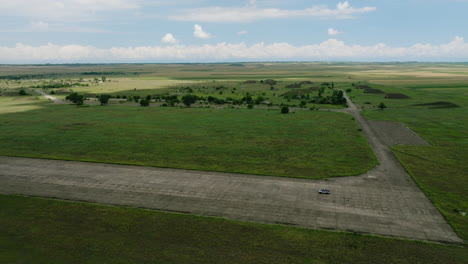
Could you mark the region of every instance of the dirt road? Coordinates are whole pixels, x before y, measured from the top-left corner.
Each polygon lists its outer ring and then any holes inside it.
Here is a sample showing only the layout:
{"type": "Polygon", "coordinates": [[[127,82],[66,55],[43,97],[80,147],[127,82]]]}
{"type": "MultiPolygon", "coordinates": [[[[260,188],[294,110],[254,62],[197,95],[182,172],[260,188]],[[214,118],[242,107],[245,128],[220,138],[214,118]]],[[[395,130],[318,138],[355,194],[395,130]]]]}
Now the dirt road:
{"type": "Polygon", "coordinates": [[[40,94],[50,100],[55,104],[62,104],[66,103],[64,102],[61,100],[60,100],[55,97],[48,94],[43,91],[38,89],[34,89],[34,91],[40,94]]]}

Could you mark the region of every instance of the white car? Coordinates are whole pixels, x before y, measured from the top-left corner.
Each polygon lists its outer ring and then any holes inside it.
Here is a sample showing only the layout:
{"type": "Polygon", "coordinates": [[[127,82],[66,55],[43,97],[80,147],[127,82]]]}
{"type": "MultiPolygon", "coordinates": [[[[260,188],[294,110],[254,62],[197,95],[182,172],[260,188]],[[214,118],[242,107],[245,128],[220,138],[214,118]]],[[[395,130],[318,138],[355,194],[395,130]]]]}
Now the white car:
{"type": "Polygon", "coordinates": [[[330,194],[331,193],[330,190],[326,189],[321,189],[317,192],[320,194],[330,194]]]}

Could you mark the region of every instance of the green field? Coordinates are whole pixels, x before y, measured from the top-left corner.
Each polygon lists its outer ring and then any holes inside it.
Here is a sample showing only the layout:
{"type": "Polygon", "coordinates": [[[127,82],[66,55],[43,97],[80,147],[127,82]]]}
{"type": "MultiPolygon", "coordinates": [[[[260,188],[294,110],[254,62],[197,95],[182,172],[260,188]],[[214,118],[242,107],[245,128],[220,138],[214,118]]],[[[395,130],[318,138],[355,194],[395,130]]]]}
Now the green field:
{"type": "Polygon", "coordinates": [[[317,231],[278,225],[267,225],[180,214],[158,212],[139,209],[121,208],[35,198],[29,198],[0,195],[0,263],[286,263],[357,263],[362,264],[369,263],[419,263],[423,264],[438,263],[466,263],[468,252],[464,247],[449,246],[347,233],[317,231]]]}
{"type": "MultiPolygon", "coordinates": [[[[293,114],[284,115],[278,110],[246,109],[220,109],[159,107],[147,108],[132,106],[100,106],[78,107],[71,105],[48,105],[41,103],[38,110],[4,114],[0,115],[0,155],[21,156],[101,162],[205,170],[310,178],[321,178],[333,176],[356,175],[364,172],[375,166],[376,161],[364,137],[350,116],[342,113],[313,111],[298,111],[293,114]]],[[[24,107],[35,102],[21,98],[0,98],[2,109],[9,112],[15,102],[17,107],[24,107]]]]}
{"type": "MultiPolygon", "coordinates": [[[[468,64],[412,63],[244,63],[240,64],[161,64],[13,66],[0,66],[0,155],[6,155],[92,161],[309,178],[318,178],[359,174],[374,166],[376,161],[358,127],[349,115],[326,111],[310,111],[308,107],[339,108],[343,106],[310,104],[287,115],[279,114],[279,104],[296,105],[303,99],[284,98],[284,93],[301,94],[305,88],[285,88],[290,84],[311,80],[316,88],[325,82],[334,82],[337,88],[348,90],[353,101],[364,109],[363,114],[368,119],[402,122],[428,141],[432,146],[393,146],[392,150],[421,188],[462,238],[468,240],[468,165],[468,64]],[[240,98],[248,93],[255,97],[263,96],[276,105],[268,109],[257,104],[253,109],[231,109],[232,105],[195,105],[191,108],[179,107],[157,107],[164,102],[154,102],[150,108],[139,107],[136,103],[78,107],[71,105],[53,105],[30,90],[30,86],[62,80],[75,81],[82,77],[89,86],[67,88],[56,95],[63,99],[71,90],[91,96],[102,94],[137,96],[188,93],[183,87],[190,87],[197,96],[208,96],[240,98]],[[278,80],[275,90],[260,83],[244,85],[245,80],[264,80],[270,78],[278,80]],[[381,90],[382,94],[364,93],[357,85],[365,85],[381,90]],[[407,99],[386,99],[386,93],[406,94],[407,99]],[[111,82],[93,83],[94,78],[106,76],[111,82]],[[16,96],[21,88],[31,91],[31,96],[16,96]],[[388,107],[382,111],[376,107],[382,102],[388,107]]],[[[155,262],[174,263],[466,263],[467,256],[466,243],[459,247],[446,246],[352,234],[308,230],[290,227],[245,223],[221,219],[30,198],[0,196],[0,262],[29,262],[33,259],[49,263],[155,262]]]]}

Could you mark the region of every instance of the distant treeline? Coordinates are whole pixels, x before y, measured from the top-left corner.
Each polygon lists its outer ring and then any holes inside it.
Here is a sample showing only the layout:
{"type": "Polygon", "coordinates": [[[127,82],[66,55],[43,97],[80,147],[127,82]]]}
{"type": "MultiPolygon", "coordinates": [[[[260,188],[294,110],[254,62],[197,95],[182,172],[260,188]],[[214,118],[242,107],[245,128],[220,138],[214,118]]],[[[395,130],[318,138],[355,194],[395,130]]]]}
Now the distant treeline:
{"type": "Polygon", "coordinates": [[[91,72],[71,73],[54,73],[36,74],[14,75],[10,75],[0,76],[0,80],[13,80],[36,79],[48,79],[59,78],[77,76],[97,76],[110,75],[114,76],[121,75],[136,75],[144,73],[142,72],[101,72],[89,71],[91,72]]]}
{"type": "Polygon", "coordinates": [[[89,86],[88,84],[74,83],[51,83],[49,84],[45,84],[36,86],[32,86],[32,88],[52,89],[61,88],[67,88],[75,86],[80,86],[84,87],[89,86]]]}

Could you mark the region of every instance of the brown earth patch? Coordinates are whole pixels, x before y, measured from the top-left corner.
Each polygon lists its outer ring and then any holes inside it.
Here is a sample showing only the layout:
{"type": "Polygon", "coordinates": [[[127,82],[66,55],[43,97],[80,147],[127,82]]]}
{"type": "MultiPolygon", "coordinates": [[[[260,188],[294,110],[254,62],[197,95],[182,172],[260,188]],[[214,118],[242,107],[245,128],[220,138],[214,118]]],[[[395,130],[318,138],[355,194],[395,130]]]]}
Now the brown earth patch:
{"type": "Polygon", "coordinates": [[[398,93],[390,93],[385,95],[385,98],[390,99],[409,99],[410,97],[404,94],[398,93]]]}
{"type": "Polygon", "coordinates": [[[285,86],[285,88],[301,88],[301,84],[300,83],[296,83],[294,84],[290,84],[285,86]]]}
{"type": "Polygon", "coordinates": [[[363,92],[365,93],[378,94],[383,94],[384,92],[382,90],[371,88],[367,89],[363,92]]]}

